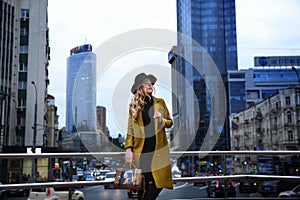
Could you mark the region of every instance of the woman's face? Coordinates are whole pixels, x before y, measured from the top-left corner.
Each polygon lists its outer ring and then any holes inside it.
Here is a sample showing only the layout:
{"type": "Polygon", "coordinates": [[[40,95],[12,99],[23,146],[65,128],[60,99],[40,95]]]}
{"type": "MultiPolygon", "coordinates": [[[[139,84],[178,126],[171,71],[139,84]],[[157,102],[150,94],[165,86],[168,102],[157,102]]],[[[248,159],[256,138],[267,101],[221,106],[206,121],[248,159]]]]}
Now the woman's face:
{"type": "Polygon", "coordinates": [[[144,79],[143,82],[143,84],[145,91],[148,95],[152,93],[153,91],[153,85],[149,79],[144,79]]]}

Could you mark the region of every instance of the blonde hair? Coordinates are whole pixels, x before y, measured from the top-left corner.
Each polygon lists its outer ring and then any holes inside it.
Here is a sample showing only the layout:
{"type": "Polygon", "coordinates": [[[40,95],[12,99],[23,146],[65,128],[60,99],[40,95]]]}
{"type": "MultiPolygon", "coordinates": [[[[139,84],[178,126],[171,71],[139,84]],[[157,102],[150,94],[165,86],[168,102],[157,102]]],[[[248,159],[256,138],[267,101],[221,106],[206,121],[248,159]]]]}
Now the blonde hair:
{"type": "Polygon", "coordinates": [[[144,107],[146,103],[145,100],[146,97],[151,98],[151,96],[147,94],[146,89],[147,88],[142,85],[140,85],[133,97],[129,106],[130,108],[130,112],[131,112],[134,119],[137,119],[138,112],[142,110],[144,107]]]}

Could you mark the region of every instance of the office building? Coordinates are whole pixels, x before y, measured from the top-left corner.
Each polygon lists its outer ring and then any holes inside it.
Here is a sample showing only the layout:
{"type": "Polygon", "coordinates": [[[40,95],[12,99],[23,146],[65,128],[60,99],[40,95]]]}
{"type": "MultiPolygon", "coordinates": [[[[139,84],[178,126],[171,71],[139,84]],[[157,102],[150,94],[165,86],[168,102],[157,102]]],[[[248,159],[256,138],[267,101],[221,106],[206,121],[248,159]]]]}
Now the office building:
{"type": "MultiPolygon", "coordinates": [[[[48,0],[36,0],[0,0],[0,59],[1,63],[0,100],[1,101],[0,110],[1,126],[0,131],[0,151],[4,153],[26,153],[26,148],[33,146],[34,140],[36,141],[34,146],[39,147],[44,147],[44,137],[46,121],[45,115],[47,111],[47,88],[50,83],[48,77],[48,68],[50,57],[48,18],[48,0]],[[36,138],[33,129],[34,125],[36,128],[36,138]],[[35,113],[35,104],[37,105],[36,114],[35,113]]],[[[0,163],[1,169],[1,183],[15,183],[22,174],[22,173],[31,174],[32,163],[30,159],[1,159],[0,163]]]]}
{"type": "MultiPolygon", "coordinates": [[[[191,38],[198,43],[201,47],[187,44],[185,40],[179,36],[176,51],[179,56],[173,55],[176,59],[172,59],[172,52],[169,56],[169,61],[181,77],[171,77],[176,80],[173,83],[173,89],[176,87],[178,102],[180,109],[174,118],[178,117],[184,120],[180,125],[187,138],[192,131],[196,130],[194,139],[188,150],[200,150],[204,145],[206,150],[226,150],[230,149],[228,122],[227,118],[231,109],[232,102],[238,103],[242,110],[245,108],[245,99],[242,97],[237,98],[228,96],[234,95],[235,91],[229,91],[240,86],[244,87],[244,80],[234,81],[229,84],[228,75],[228,70],[233,72],[238,70],[237,61],[236,27],[235,10],[235,0],[223,0],[225,1],[213,0],[209,1],[203,0],[177,0],[177,31],[187,37],[191,38]],[[218,108],[214,108],[215,104],[225,100],[227,109],[226,118],[223,127],[218,127],[219,130],[215,130],[208,133],[210,122],[214,122],[215,119],[210,119],[211,115],[218,108]],[[213,94],[214,87],[209,91],[205,80],[216,78],[214,77],[221,76],[227,97],[213,94]],[[212,68],[212,62],[207,58],[207,54],[211,58],[219,73],[214,76],[207,76],[212,68]],[[213,135],[219,131],[220,137],[211,137],[208,135],[213,135]],[[193,88],[193,92],[186,90],[190,84],[193,88]],[[194,66],[201,66],[201,71],[194,66]],[[188,62],[186,58],[193,62],[188,62]]],[[[179,131],[174,129],[174,134],[179,131]]],[[[173,105],[175,109],[179,106],[173,105]]],[[[184,143],[189,141],[182,141],[184,143]]]]}
{"type": "Polygon", "coordinates": [[[80,131],[96,131],[96,65],[96,55],[92,51],[92,47],[89,43],[81,46],[76,47],[70,50],[70,55],[67,60],[67,64],[66,103],[66,132],[76,133],[80,131]]]}
{"type": "Polygon", "coordinates": [[[283,88],[289,87],[295,85],[300,84],[299,76],[300,72],[300,69],[295,67],[300,65],[300,56],[270,56],[268,57],[262,56],[258,57],[254,58],[255,67],[250,69],[240,70],[245,72],[246,84],[246,91],[247,107],[255,104],[277,93],[278,89],[283,88]]]}

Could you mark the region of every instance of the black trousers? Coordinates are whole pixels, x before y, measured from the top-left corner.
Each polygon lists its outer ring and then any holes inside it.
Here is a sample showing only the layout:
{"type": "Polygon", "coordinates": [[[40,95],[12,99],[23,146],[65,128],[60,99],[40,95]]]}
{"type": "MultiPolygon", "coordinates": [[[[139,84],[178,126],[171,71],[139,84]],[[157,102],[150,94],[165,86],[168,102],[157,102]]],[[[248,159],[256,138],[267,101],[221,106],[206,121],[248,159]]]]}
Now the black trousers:
{"type": "Polygon", "coordinates": [[[157,198],[159,194],[162,190],[162,188],[156,188],[154,180],[152,176],[152,174],[151,172],[149,173],[144,174],[145,180],[145,189],[139,191],[138,194],[138,200],[155,200],[157,198]]]}

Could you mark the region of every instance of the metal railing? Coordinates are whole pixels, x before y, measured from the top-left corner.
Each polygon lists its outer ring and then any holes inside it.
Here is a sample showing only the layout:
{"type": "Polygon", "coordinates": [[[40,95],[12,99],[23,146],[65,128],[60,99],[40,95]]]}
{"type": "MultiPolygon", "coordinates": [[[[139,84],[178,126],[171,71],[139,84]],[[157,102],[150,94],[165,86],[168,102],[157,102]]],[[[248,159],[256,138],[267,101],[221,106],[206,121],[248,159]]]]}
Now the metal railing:
{"type": "MultiPolygon", "coordinates": [[[[125,152],[89,152],[87,153],[37,153],[33,154],[21,153],[10,153],[0,154],[0,159],[27,158],[69,158],[92,157],[106,157],[125,156],[125,152]]],[[[261,155],[266,156],[275,155],[279,156],[286,155],[300,155],[300,151],[171,151],[170,154],[175,157],[188,156],[206,156],[210,155],[215,156],[252,155],[261,155]]],[[[289,180],[300,180],[300,176],[289,176],[267,175],[252,175],[247,174],[243,175],[235,175],[213,176],[189,177],[173,178],[173,182],[193,182],[201,180],[214,180],[221,179],[226,180],[251,179],[270,180],[274,179],[289,180]]],[[[56,186],[56,187],[73,186],[91,186],[100,185],[113,184],[113,181],[104,181],[86,181],[64,182],[49,182],[31,183],[9,184],[0,185],[0,190],[17,189],[22,188],[26,189],[31,188],[37,188],[45,186],[51,187],[56,186]]]]}

